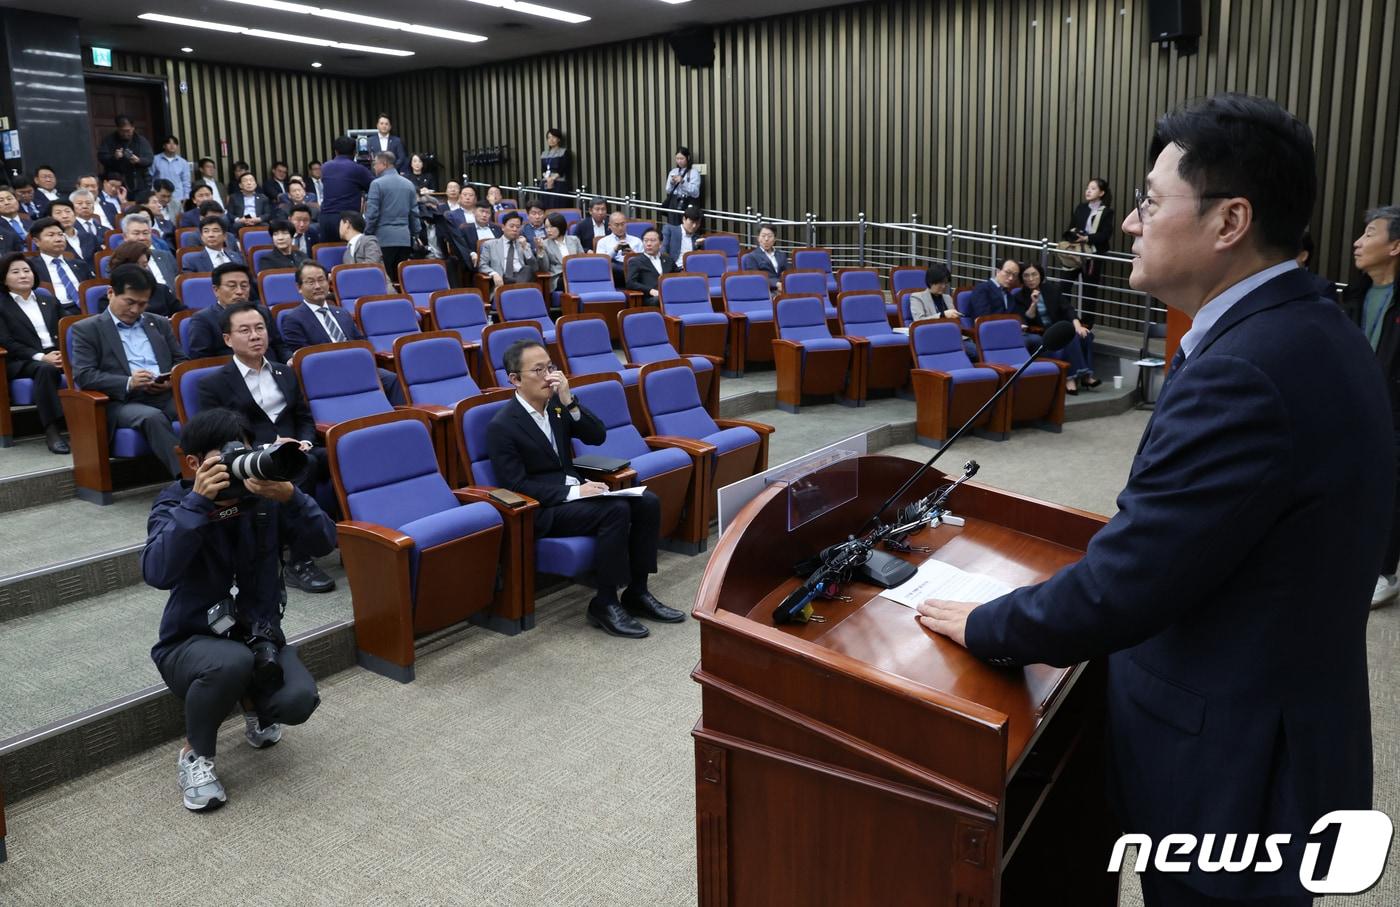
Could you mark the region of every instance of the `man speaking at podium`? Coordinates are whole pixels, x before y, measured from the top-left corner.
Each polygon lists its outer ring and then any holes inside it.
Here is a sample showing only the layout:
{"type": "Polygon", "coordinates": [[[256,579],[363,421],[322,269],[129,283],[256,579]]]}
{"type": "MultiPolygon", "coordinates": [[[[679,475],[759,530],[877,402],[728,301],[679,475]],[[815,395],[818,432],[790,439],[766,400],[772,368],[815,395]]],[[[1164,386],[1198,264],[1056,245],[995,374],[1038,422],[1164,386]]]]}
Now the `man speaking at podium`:
{"type": "Polygon", "coordinates": [[[1192,317],[1139,447],[1115,517],[1096,535],[1081,561],[1045,581],[981,605],[931,600],[919,608],[921,622],[995,665],[1043,663],[1064,666],[1108,655],[1109,793],[1124,829],[1160,841],[1169,833],[1214,834],[1217,859],[1224,834],[1290,834],[1279,871],[1202,872],[1193,851],[1188,873],[1146,873],[1142,879],[1146,905],[1310,904],[1298,869],[1311,826],[1329,811],[1372,806],[1372,752],[1366,654],[1366,620],[1391,508],[1393,456],[1387,393],[1365,338],[1292,261],[1313,208],[1318,183],[1310,130],[1271,100],[1223,94],[1160,118],[1150,149],[1152,169],[1123,228],[1133,239],[1131,285],[1192,317]]]}

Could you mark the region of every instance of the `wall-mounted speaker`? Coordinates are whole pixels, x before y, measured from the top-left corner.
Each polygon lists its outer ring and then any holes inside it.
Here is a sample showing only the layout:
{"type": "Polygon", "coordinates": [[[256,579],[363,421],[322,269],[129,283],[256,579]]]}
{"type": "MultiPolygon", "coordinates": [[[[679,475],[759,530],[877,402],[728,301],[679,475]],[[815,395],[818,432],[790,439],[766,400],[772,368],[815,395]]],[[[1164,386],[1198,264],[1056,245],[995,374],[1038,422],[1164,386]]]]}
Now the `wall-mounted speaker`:
{"type": "Polygon", "coordinates": [[[1199,38],[1202,29],[1201,8],[1201,0],[1148,0],[1148,17],[1149,39],[1154,42],[1173,41],[1184,38],[1199,38]]]}
{"type": "Polygon", "coordinates": [[[678,31],[667,36],[667,40],[676,57],[677,62],[682,66],[701,68],[713,67],[714,59],[714,42],[713,29],[709,27],[693,27],[678,31]]]}

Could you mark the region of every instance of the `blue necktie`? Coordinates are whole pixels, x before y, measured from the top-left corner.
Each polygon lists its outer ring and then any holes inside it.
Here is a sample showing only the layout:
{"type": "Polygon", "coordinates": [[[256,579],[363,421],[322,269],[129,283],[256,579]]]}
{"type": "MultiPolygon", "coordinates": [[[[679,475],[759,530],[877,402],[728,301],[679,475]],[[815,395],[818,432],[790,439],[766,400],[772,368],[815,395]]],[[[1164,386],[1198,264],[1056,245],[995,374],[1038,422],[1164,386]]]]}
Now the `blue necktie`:
{"type": "Polygon", "coordinates": [[[1158,393],[1158,405],[1165,394],[1166,390],[1183,366],[1186,356],[1183,348],[1178,348],[1172,359],[1166,376],[1158,393]]]}
{"type": "Polygon", "coordinates": [[[52,270],[56,272],[58,277],[64,288],[70,303],[77,306],[80,302],[77,288],[68,275],[66,266],[62,264],[61,259],[55,259],[53,262],[52,270]]]}
{"type": "Polygon", "coordinates": [[[16,234],[22,237],[25,235],[25,230],[20,219],[18,218],[14,218],[9,221],[16,234]]]}

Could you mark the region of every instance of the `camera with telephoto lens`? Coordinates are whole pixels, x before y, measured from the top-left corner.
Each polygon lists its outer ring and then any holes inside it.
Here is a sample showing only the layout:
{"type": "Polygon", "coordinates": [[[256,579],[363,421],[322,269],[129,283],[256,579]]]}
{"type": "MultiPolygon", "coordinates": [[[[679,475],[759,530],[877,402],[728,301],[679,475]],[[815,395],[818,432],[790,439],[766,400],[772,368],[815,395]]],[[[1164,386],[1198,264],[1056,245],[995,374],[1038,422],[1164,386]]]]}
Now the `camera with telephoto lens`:
{"type": "Polygon", "coordinates": [[[278,653],[281,646],[285,644],[285,638],[279,628],[269,623],[258,621],[243,631],[242,641],[252,652],[254,660],[253,684],[256,689],[265,694],[270,694],[281,688],[284,681],[283,672],[278,659],[278,653]]]}
{"type": "Polygon", "coordinates": [[[221,462],[228,468],[230,480],[229,492],[243,497],[249,494],[243,481],[247,479],[256,479],[274,482],[298,482],[303,476],[308,466],[308,457],[296,441],[283,441],[257,447],[251,447],[236,441],[227,443],[220,451],[221,462]]]}

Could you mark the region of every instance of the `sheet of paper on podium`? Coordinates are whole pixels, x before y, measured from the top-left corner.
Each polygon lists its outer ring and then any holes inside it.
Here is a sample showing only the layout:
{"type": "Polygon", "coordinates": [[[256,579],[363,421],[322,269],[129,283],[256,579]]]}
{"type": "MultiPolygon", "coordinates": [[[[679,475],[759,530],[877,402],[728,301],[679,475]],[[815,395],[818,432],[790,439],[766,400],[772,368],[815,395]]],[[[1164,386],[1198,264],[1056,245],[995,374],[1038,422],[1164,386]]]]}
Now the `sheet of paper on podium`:
{"type": "Polygon", "coordinates": [[[639,485],[625,488],[611,490],[604,493],[600,496],[641,496],[646,490],[646,485],[639,485]]]}
{"type": "Polygon", "coordinates": [[[967,572],[934,558],[923,561],[914,577],[899,586],[884,591],[881,596],[912,608],[931,598],[958,601],[984,603],[1010,592],[1014,587],[986,575],[967,572]]]}

